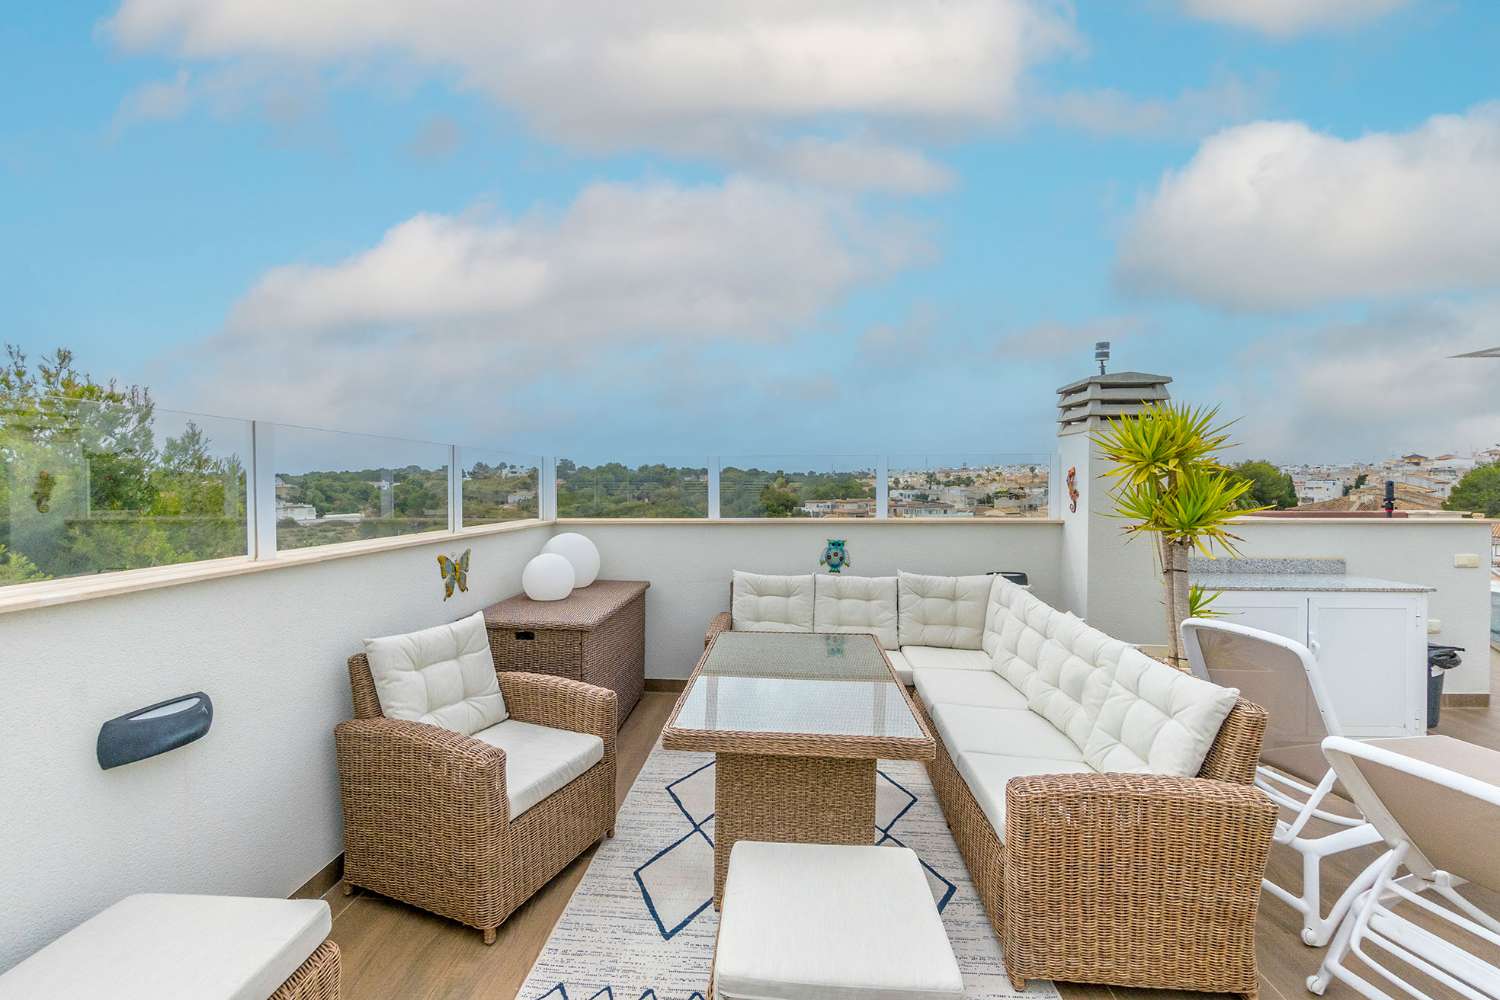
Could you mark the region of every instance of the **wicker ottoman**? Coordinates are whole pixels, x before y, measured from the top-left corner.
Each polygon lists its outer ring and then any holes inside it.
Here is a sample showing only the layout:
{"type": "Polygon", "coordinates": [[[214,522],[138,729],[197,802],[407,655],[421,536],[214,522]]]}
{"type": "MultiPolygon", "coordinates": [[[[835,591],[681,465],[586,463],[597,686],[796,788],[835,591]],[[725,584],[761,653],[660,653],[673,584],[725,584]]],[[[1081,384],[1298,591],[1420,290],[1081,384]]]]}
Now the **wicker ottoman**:
{"type": "Polygon", "coordinates": [[[126,897],[41,949],[0,977],[0,1000],[102,997],[123,1000],[334,1000],[339,996],[339,950],[327,937],[332,924],[328,904],[322,901],[187,895],[143,894],[126,897]]]}
{"type": "Polygon", "coordinates": [[[960,1000],[964,983],[916,854],[908,848],[775,843],[740,841],[733,848],[721,915],[709,1000],[828,1000],[831,996],[844,1000],[960,1000]]]}
{"type": "Polygon", "coordinates": [[[622,726],[640,698],[644,687],[645,593],[650,584],[643,581],[597,580],[560,601],[538,602],[520,594],[483,609],[494,663],[498,671],[520,671],[560,676],[613,690],[617,696],[617,726],[622,726]]]}

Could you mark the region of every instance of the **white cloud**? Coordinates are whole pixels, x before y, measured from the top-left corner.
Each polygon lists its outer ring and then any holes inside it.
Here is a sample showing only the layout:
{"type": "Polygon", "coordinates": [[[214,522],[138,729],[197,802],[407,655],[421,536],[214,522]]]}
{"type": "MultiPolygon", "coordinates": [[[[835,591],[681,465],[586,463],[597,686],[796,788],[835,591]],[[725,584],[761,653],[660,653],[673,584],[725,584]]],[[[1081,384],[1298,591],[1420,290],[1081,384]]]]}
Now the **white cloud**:
{"type": "Polygon", "coordinates": [[[1150,138],[1198,137],[1227,125],[1247,120],[1264,104],[1269,81],[1264,78],[1254,83],[1248,83],[1236,77],[1229,77],[1203,88],[1189,88],[1172,98],[1139,98],[1114,89],[1072,92],[1037,99],[1036,115],[1042,119],[1103,136],[1126,136],[1150,138]]]}
{"type": "Polygon", "coordinates": [[[140,123],[176,119],[185,114],[191,105],[190,74],[186,69],[181,69],[171,80],[150,82],[139,87],[129,93],[122,99],[115,116],[112,129],[117,134],[132,125],[140,123]]]}
{"type": "Polygon", "coordinates": [[[1143,199],[1122,238],[1117,266],[1119,280],[1133,290],[1180,296],[1231,309],[1276,311],[1347,299],[1500,287],[1500,104],[1488,104],[1461,115],[1437,116],[1407,133],[1375,133],[1349,140],[1317,132],[1297,122],[1261,122],[1226,130],[1206,140],[1186,167],[1165,175],[1154,192],[1143,199]]]}
{"type": "Polygon", "coordinates": [[[453,118],[442,115],[435,115],[427,120],[420,129],[404,147],[405,152],[414,158],[424,160],[440,160],[449,158],[462,146],[465,140],[463,129],[453,118]]]}
{"type": "Polygon", "coordinates": [[[1376,19],[1406,4],[1409,0],[1182,0],[1183,9],[1191,16],[1252,30],[1273,37],[1283,38],[1315,30],[1347,26],[1376,19]]]}
{"type": "MultiPolygon", "coordinates": [[[[638,3],[537,4],[520,0],[391,0],[378,4],[341,0],[125,0],[104,28],[119,47],[131,51],[162,51],[194,61],[343,66],[391,59],[451,78],[505,106],[551,136],[590,150],[652,145],[710,157],[747,146],[753,152],[779,129],[853,118],[897,129],[997,122],[1014,113],[1020,77],[1027,67],[1076,44],[1070,7],[1062,0],[652,0],[638,3]]],[[[866,187],[929,190],[943,183],[941,171],[907,150],[867,145],[880,162],[858,177],[866,187]]],[[[824,175],[846,148],[811,140],[786,146],[787,169],[824,175]]]]}
{"type": "Polygon", "coordinates": [[[692,349],[724,340],[774,343],[803,330],[859,283],[885,275],[927,254],[926,237],[908,226],[871,217],[838,198],[737,177],[715,186],[596,184],[559,213],[420,215],[394,226],[373,246],[334,264],[293,264],[268,271],[233,307],[224,332],[201,354],[208,397],[254,399],[257,412],[348,426],[368,426],[372,398],[392,413],[420,413],[438,388],[492,398],[537,376],[603,364],[613,350],[654,350],[678,343],[692,349]]]}
{"type": "Polygon", "coordinates": [[[1117,349],[1121,342],[1141,336],[1145,331],[1145,323],[1140,317],[1124,315],[1098,317],[1078,322],[1042,322],[1002,338],[993,349],[994,356],[1002,360],[1032,362],[1065,362],[1075,368],[1084,366],[1092,357],[1095,343],[1107,340],[1117,349]]]}
{"type": "Polygon", "coordinates": [[[1500,324],[1500,299],[1491,297],[1464,303],[1431,303],[1374,315],[1359,322],[1313,330],[1295,329],[1257,341],[1234,358],[1232,372],[1221,393],[1227,413],[1243,415],[1234,435],[1244,442],[1243,457],[1264,456],[1286,461],[1371,459],[1414,451],[1430,454],[1493,445],[1500,436],[1500,362],[1487,359],[1451,359],[1453,355],[1491,343],[1500,324]]]}
{"type": "Polygon", "coordinates": [[[953,172],[918,151],[901,146],[859,138],[843,140],[805,137],[766,152],[765,156],[749,161],[768,172],[822,187],[901,194],[930,194],[946,190],[954,184],[953,172]]]}

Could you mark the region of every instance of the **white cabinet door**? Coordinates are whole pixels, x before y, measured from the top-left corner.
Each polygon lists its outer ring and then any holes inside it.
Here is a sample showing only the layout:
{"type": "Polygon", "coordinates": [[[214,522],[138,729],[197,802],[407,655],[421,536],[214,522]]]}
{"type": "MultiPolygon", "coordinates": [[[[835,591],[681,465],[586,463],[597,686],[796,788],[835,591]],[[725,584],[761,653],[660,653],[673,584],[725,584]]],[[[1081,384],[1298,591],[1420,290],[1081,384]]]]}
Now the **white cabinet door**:
{"type": "Polygon", "coordinates": [[[1408,594],[1374,593],[1323,593],[1308,595],[1308,644],[1317,659],[1344,734],[1357,737],[1386,737],[1424,734],[1426,708],[1425,599],[1408,594]]]}
{"type": "Polygon", "coordinates": [[[1305,644],[1308,640],[1308,594],[1270,591],[1224,591],[1210,607],[1221,616],[1220,620],[1269,632],[1305,644]]]}

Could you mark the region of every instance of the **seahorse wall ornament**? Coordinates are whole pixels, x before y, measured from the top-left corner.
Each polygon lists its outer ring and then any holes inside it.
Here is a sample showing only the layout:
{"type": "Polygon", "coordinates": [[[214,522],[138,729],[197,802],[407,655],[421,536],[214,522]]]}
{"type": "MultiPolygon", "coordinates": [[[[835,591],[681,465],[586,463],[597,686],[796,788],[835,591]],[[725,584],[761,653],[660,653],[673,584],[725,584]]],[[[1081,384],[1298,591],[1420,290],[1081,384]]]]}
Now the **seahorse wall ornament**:
{"type": "Polygon", "coordinates": [[[1078,502],[1080,494],[1077,488],[1077,473],[1076,466],[1069,468],[1066,478],[1066,485],[1069,497],[1069,510],[1073,513],[1077,513],[1078,502]]]}
{"type": "Polygon", "coordinates": [[[843,567],[852,565],[846,546],[846,539],[828,539],[818,564],[827,566],[830,573],[836,574],[840,572],[843,567]]]}

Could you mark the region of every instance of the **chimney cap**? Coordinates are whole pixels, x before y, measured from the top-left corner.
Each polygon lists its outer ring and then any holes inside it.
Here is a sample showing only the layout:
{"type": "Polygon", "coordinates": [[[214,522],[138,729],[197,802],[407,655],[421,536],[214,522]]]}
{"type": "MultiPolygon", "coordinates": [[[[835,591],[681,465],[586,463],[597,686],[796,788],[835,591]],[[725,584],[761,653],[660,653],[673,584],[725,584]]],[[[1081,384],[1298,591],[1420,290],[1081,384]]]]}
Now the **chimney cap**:
{"type": "Polygon", "coordinates": [[[1115,372],[1104,374],[1094,374],[1056,389],[1059,395],[1069,395],[1092,385],[1108,388],[1163,386],[1174,381],[1170,376],[1137,372],[1115,372]]]}

